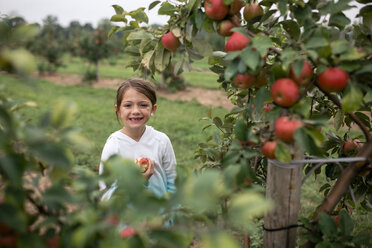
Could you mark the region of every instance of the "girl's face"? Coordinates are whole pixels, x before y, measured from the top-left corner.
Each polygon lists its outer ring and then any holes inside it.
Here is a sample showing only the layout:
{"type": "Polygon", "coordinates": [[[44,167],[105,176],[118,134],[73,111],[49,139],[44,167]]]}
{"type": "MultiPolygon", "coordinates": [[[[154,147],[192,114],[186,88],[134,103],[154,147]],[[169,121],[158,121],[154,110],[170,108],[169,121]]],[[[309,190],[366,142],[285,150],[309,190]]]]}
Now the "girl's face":
{"type": "Polygon", "coordinates": [[[120,106],[115,105],[115,109],[117,112],[120,119],[124,125],[124,130],[131,131],[143,131],[146,124],[150,118],[151,114],[155,113],[157,106],[152,104],[148,97],[132,88],[128,88],[124,94],[120,106]]]}

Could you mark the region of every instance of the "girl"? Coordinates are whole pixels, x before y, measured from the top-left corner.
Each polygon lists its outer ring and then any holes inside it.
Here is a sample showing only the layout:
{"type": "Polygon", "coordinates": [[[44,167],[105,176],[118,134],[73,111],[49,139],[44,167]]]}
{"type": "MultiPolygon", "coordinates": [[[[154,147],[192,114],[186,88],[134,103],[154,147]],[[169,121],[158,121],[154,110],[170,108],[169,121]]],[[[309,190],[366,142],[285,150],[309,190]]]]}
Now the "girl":
{"type": "MultiPolygon", "coordinates": [[[[154,129],[153,127],[146,125],[150,118],[157,110],[156,100],[157,100],[155,88],[151,82],[136,78],[128,80],[121,84],[117,91],[115,109],[117,119],[122,121],[123,127],[109,136],[103,148],[99,170],[99,174],[102,174],[104,169],[102,162],[107,160],[112,154],[118,154],[125,158],[134,160],[139,157],[147,157],[150,161],[149,167],[143,174],[147,181],[147,187],[160,197],[167,192],[173,193],[175,189],[176,168],[175,170],[176,160],[172,145],[167,135],[154,129]]],[[[115,185],[107,191],[108,195],[102,197],[108,199],[116,187],[115,185]]],[[[101,190],[107,187],[102,181],[100,185],[101,190]]]]}

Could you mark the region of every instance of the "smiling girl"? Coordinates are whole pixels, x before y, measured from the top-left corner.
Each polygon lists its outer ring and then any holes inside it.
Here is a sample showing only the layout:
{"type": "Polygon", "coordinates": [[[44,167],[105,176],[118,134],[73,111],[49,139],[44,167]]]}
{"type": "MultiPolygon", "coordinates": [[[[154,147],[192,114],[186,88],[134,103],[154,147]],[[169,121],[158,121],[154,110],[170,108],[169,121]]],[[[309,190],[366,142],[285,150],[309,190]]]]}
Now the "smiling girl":
{"type": "MultiPolygon", "coordinates": [[[[99,174],[103,173],[104,167],[103,162],[107,160],[111,155],[117,154],[125,158],[134,160],[139,157],[144,157],[148,158],[150,162],[147,170],[143,174],[147,181],[148,188],[154,192],[157,196],[161,197],[164,193],[169,192],[173,193],[175,189],[176,168],[175,170],[176,160],[172,145],[167,135],[154,129],[146,124],[157,109],[156,103],[157,99],[154,85],[151,82],[136,78],[128,80],[121,84],[117,91],[115,109],[117,119],[123,123],[123,127],[109,136],[104,146],[101,157],[101,162],[99,168],[99,174]]],[[[102,182],[100,185],[101,190],[107,188],[102,182]]]]}

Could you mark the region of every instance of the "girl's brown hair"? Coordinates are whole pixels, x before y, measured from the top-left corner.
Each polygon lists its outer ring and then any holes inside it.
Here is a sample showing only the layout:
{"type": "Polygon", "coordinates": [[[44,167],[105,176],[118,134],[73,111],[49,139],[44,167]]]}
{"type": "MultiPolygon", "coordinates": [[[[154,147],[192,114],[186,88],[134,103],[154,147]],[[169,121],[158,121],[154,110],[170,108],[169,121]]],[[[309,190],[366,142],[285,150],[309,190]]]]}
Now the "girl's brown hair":
{"type": "Polygon", "coordinates": [[[116,113],[117,117],[118,115],[118,111],[119,111],[122,100],[125,93],[129,88],[133,88],[134,89],[140,93],[144,94],[151,102],[153,107],[157,102],[156,89],[153,83],[139,78],[133,78],[125,81],[120,85],[117,91],[116,100],[116,107],[117,105],[116,113]]]}

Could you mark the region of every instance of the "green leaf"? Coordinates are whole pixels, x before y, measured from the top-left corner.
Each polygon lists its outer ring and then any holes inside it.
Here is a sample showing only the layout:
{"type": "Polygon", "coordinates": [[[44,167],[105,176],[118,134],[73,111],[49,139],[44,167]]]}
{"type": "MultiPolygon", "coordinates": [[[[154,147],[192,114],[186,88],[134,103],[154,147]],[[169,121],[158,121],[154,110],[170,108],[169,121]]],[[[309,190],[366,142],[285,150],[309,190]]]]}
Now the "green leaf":
{"type": "Polygon", "coordinates": [[[344,118],[344,112],[342,111],[337,111],[335,116],[334,119],[334,128],[337,130],[339,130],[343,124],[344,118]]]}
{"type": "Polygon", "coordinates": [[[216,211],[218,208],[219,197],[225,192],[225,186],[222,179],[220,172],[213,170],[208,170],[202,174],[195,176],[189,177],[184,186],[183,191],[183,200],[185,205],[190,207],[197,213],[202,213],[208,211],[216,211]],[[199,199],[203,199],[202,201],[199,199]]]}
{"type": "Polygon", "coordinates": [[[278,143],[276,147],[275,148],[275,156],[278,161],[285,162],[290,162],[291,160],[291,154],[289,149],[286,145],[282,143],[278,143]]]}
{"type": "Polygon", "coordinates": [[[171,52],[164,48],[165,47],[161,47],[155,50],[155,56],[154,60],[155,68],[160,71],[164,71],[168,66],[170,61],[171,56],[171,52]]]}
{"type": "Polygon", "coordinates": [[[48,140],[41,140],[39,141],[33,141],[29,143],[29,148],[31,153],[36,157],[47,164],[65,169],[67,169],[70,165],[70,159],[68,155],[66,153],[64,147],[58,144],[52,142],[48,140]]]}
{"type": "Polygon", "coordinates": [[[207,248],[225,248],[227,247],[232,248],[236,248],[240,247],[239,243],[236,241],[234,237],[227,233],[223,232],[218,232],[208,233],[208,232],[202,236],[201,244],[200,247],[207,248]]]}
{"type": "Polygon", "coordinates": [[[345,93],[342,99],[342,110],[347,113],[350,113],[357,110],[362,106],[363,102],[363,93],[355,84],[351,83],[349,83],[345,90],[345,93]]]}
{"type": "Polygon", "coordinates": [[[192,43],[193,49],[198,53],[204,56],[204,57],[208,57],[208,56],[212,55],[213,51],[213,49],[211,45],[206,41],[203,39],[201,39],[193,38],[192,43]]]}
{"type": "Polygon", "coordinates": [[[143,30],[139,30],[141,31],[135,31],[130,33],[127,38],[128,41],[134,40],[138,40],[149,39],[153,38],[153,35],[143,30]]]}
{"type": "Polygon", "coordinates": [[[271,99],[271,95],[269,90],[265,87],[261,87],[257,92],[255,97],[253,100],[253,104],[256,110],[257,111],[262,110],[262,109],[265,104],[265,102],[271,99]]]}
{"type": "Polygon", "coordinates": [[[264,57],[267,53],[270,47],[271,48],[273,45],[272,40],[267,36],[266,35],[258,34],[252,40],[252,45],[258,52],[261,56],[262,57],[264,57]]]}
{"type": "Polygon", "coordinates": [[[141,61],[141,63],[145,68],[150,69],[150,65],[153,59],[153,56],[155,52],[154,50],[147,52],[143,57],[141,61]]]}
{"type": "Polygon", "coordinates": [[[341,54],[349,50],[350,48],[349,44],[346,40],[342,39],[343,40],[339,40],[333,41],[331,43],[331,49],[333,54],[341,54]]]}
{"type": "Polygon", "coordinates": [[[247,136],[248,128],[244,120],[243,119],[239,119],[236,123],[235,128],[235,134],[238,139],[242,141],[246,141],[248,137],[247,136]]]}
{"type": "Polygon", "coordinates": [[[140,8],[134,11],[129,12],[128,15],[129,15],[138,22],[140,23],[143,22],[147,24],[148,22],[148,17],[144,11],[144,8],[140,8]]]}
{"type": "Polygon", "coordinates": [[[204,22],[206,18],[206,15],[199,9],[197,10],[196,11],[194,17],[194,21],[197,29],[200,30],[202,29],[204,22]]]}
{"type": "Polygon", "coordinates": [[[339,59],[341,60],[339,61],[352,60],[358,60],[363,58],[367,55],[365,54],[367,53],[361,52],[356,48],[355,47],[353,48],[348,50],[347,53],[342,54],[339,59]]]}
{"type": "Polygon", "coordinates": [[[256,69],[259,64],[260,59],[259,54],[258,52],[253,50],[249,48],[245,49],[244,49],[241,55],[242,58],[246,65],[250,68],[255,71],[256,69]]]}
{"type": "Polygon", "coordinates": [[[124,10],[121,6],[117,5],[112,5],[113,9],[114,8],[116,15],[122,15],[124,12],[124,10]]]}
{"type": "Polygon", "coordinates": [[[304,61],[302,60],[295,60],[295,61],[292,66],[294,72],[296,77],[300,77],[300,75],[303,69],[304,65],[304,61]]]}
{"type": "Polygon", "coordinates": [[[108,35],[109,39],[112,35],[112,34],[116,32],[120,27],[118,26],[113,26],[109,32],[108,35]]]}
{"type": "Polygon", "coordinates": [[[175,15],[176,8],[174,7],[176,6],[174,6],[168,2],[163,2],[161,5],[161,6],[158,11],[158,14],[161,15],[167,15],[171,16],[175,15]]]}
{"type": "Polygon", "coordinates": [[[305,47],[308,49],[319,48],[324,47],[328,45],[328,42],[325,38],[321,37],[314,37],[310,38],[310,40],[306,42],[305,47]]]}
{"type": "Polygon", "coordinates": [[[241,193],[234,195],[231,200],[230,207],[230,220],[234,226],[240,229],[247,231],[253,231],[254,223],[255,218],[263,216],[265,212],[269,210],[271,206],[270,202],[261,195],[260,194],[248,191],[246,191],[241,193]]]}
{"type": "Polygon", "coordinates": [[[127,20],[124,16],[120,15],[116,15],[118,14],[114,15],[113,15],[110,20],[112,22],[122,22],[127,23],[127,20]]]}
{"type": "Polygon", "coordinates": [[[311,155],[322,156],[323,153],[322,150],[318,144],[319,142],[314,141],[314,138],[312,134],[311,136],[311,131],[304,127],[300,128],[295,132],[295,138],[302,150],[306,151],[307,152],[311,155]]]}
{"type": "Polygon", "coordinates": [[[224,73],[225,80],[229,81],[229,80],[233,79],[232,78],[237,72],[239,61],[237,60],[233,60],[231,64],[230,62],[226,69],[224,73]]]}
{"type": "Polygon", "coordinates": [[[155,1],[151,3],[148,8],[150,10],[157,6],[161,1],[155,1]]]}
{"type": "Polygon", "coordinates": [[[282,16],[284,16],[286,14],[287,10],[287,0],[279,0],[278,3],[278,9],[279,9],[282,16]]]}
{"type": "Polygon", "coordinates": [[[348,25],[350,23],[350,19],[345,16],[346,15],[341,12],[339,12],[339,13],[331,15],[330,19],[329,20],[329,26],[335,26],[339,28],[341,30],[343,30],[347,24],[348,25]]]}
{"type": "Polygon", "coordinates": [[[24,232],[26,229],[26,221],[25,217],[18,209],[18,208],[11,204],[5,202],[5,203],[0,204],[0,221],[2,224],[2,228],[6,229],[5,228],[6,225],[20,232],[24,232]]]}
{"type": "Polygon", "coordinates": [[[292,20],[285,20],[287,21],[282,21],[281,23],[284,29],[294,40],[298,40],[300,36],[301,32],[298,23],[292,20]]]}
{"type": "Polygon", "coordinates": [[[329,238],[335,237],[337,234],[337,227],[335,222],[332,217],[324,213],[320,213],[319,215],[318,222],[318,227],[323,234],[325,236],[329,238]]]}
{"type": "Polygon", "coordinates": [[[341,232],[344,236],[348,236],[352,235],[353,230],[354,228],[354,224],[351,218],[345,209],[342,209],[339,213],[339,227],[341,231],[341,232]]]}
{"type": "Polygon", "coordinates": [[[223,124],[222,120],[218,117],[214,117],[213,119],[213,123],[217,126],[215,127],[221,128],[223,124]]]}

